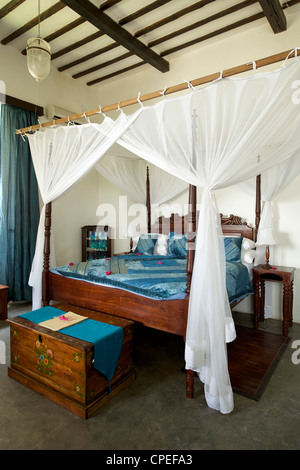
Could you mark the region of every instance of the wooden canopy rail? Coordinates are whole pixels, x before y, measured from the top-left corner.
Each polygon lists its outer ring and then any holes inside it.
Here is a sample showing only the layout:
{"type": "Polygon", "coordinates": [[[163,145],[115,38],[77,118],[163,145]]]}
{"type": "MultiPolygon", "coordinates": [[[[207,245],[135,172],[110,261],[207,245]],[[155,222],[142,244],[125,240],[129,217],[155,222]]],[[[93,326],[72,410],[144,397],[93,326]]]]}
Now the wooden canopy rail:
{"type": "MultiPolygon", "coordinates": [[[[104,113],[151,100],[188,89],[190,86],[195,87],[212,82],[220,78],[220,71],[212,74],[187,82],[169,87],[164,90],[157,91],[117,103],[105,106],[101,108],[101,112],[104,113]]],[[[99,114],[100,110],[99,107],[93,110],[58,119],[16,130],[16,134],[22,134],[46,127],[50,127],[54,125],[62,124],[82,118],[83,116],[87,118],[99,114]]],[[[300,49],[292,49],[270,56],[255,61],[256,64],[256,68],[259,68],[283,61],[288,57],[289,58],[300,55],[300,49]],[[295,55],[290,55],[293,51],[295,55]]],[[[253,69],[253,62],[227,69],[222,72],[222,77],[225,78],[249,71],[253,69]]]]}

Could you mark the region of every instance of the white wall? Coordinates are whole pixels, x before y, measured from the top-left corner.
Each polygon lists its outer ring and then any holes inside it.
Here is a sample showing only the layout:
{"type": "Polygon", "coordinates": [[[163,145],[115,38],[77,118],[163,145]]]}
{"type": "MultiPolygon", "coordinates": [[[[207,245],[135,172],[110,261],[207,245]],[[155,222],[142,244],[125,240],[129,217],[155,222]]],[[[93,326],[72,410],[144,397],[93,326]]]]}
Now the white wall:
{"type": "MultiPolygon", "coordinates": [[[[7,94],[44,106],[50,103],[79,112],[114,103],[141,95],[225,69],[284,51],[299,46],[300,16],[300,5],[285,10],[289,29],[285,32],[275,35],[265,19],[205,42],[191,49],[187,49],[170,57],[170,71],[164,74],[145,66],[134,72],[130,72],[94,87],[86,87],[83,81],[70,79],[66,74],[57,72],[53,63],[50,76],[39,85],[31,78],[26,68],[26,58],[11,47],[0,46],[0,80],[5,81],[7,94]]],[[[53,203],[53,231],[55,238],[55,248],[58,265],[80,259],[80,226],[99,222],[98,208],[104,203],[112,203],[118,216],[119,198],[122,194],[93,169],[88,175],[58,201],[53,203]]],[[[275,226],[280,244],[274,250],[274,263],[295,266],[297,270],[295,275],[294,320],[300,323],[300,243],[299,239],[300,223],[297,216],[300,210],[299,178],[293,182],[274,201],[275,226]]],[[[217,198],[220,211],[227,215],[234,213],[246,219],[248,223],[254,225],[254,200],[236,188],[217,191],[217,198]]],[[[280,317],[281,289],[274,289],[273,316],[280,317]]],[[[115,239],[114,252],[128,250],[128,241],[115,239]]],[[[241,307],[250,312],[252,306],[250,301],[241,307]]],[[[178,200],[185,204],[184,195],[178,200]]],[[[131,107],[125,112],[133,112],[131,107]]],[[[128,207],[133,202],[128,199],[128,207]]],[[[277,68],[280,64],[272,67],[277,68]]]]}

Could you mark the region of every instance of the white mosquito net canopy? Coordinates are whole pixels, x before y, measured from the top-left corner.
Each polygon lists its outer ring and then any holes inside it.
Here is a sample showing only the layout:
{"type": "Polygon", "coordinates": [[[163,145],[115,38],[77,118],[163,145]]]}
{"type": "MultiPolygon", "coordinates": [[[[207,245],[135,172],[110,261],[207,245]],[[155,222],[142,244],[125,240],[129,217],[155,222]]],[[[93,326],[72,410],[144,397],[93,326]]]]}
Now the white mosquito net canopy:
{"type": "MultiPolygon", "coordinates": [[[[215,189],[235,185],[287,160],[297,153],[300,148],[300,108],[296,85],[300,78],[300,61],[295,60],[270,73],[256,73],[246,78],[222,78],[198,90],[191,89],[189,93],[176,98],[164,99],[153,106],[142,106],[128,118],[122,111],[116,123],[107,117],[101,125],[87,124],[81,126],[42,130],[28,137],[38,180],[44,204],[57,198],[91,168],[96,165],[116,142],[142,159],[185,183],[202,188],[202,195],[195,256],[190,296],[185,351],[186,368],[196,371],[203,382],[207,404],[222,413],[230,413],[234,407],[232,391],[228,371],[226,342],[234,340],[236,335],[226,290],[225,275],[225,253],[219,213],[214,193],[215,189]]],[[[43,246],[41,241],[44,212],[42,210],[40,231],[38,236],[36,253],[30,281],[34,291],[34,307],[40,306],[41,298],[41,279],[43,246]]]]}
{"type": "Polygon", "coordinates": [[[151,203],[154,205],[160,205],[179,195],[183,192],[188,189],[188,183],[175,177],[171,174],[162,170],[158,167],[124,148],[118,144],[114,144],[95,166],[98,172],[122,191],[131,197],[134,201],[142,204],[146,204],[146,179],[147,167],[149,170],[149,177],[151,192],[151,203]]]}

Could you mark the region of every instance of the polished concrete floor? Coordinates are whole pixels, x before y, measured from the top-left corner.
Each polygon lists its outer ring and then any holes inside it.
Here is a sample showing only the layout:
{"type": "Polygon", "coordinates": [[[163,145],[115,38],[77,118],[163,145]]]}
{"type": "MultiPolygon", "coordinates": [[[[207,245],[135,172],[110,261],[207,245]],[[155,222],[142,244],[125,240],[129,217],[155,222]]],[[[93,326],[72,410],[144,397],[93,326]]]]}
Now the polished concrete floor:
{"type": "MultiPolygon", "coordinates": [[[[185,376],[182,371],[184,350],[181,338],[160,332],[138,327],[135,336],[135,366],[137,373],[136,380],[88,420],[81,419],[8,377],[7,368],[10,363],[9,324],[0,320],[0,339],[6,346],[6,364],[0,364],[0,450],[155,450],[298,450],[300,446],[300,366],[292,362],[292,354],[296,352],[292,347],[294,340],[300,340],[300,324],[295,324],[290,331],[291,340],[274,372],[260,401],[255,401],[234,393],[235,407],[231,414],[223,415],[207,407],[204,397],[202,384],[196,378],[195,387],[195,398],[191,400],[185,398],[185,376]]],[[[30,310],[30,304],[9,304],[9,318],[30,310]]],[[[281,321],[269,320],[261,326],[269,332],[281,333],[281,321]]],[[[251,324],[251,316],[246,314],[235,314],[235,321],[239,324],[251,324]]]]}

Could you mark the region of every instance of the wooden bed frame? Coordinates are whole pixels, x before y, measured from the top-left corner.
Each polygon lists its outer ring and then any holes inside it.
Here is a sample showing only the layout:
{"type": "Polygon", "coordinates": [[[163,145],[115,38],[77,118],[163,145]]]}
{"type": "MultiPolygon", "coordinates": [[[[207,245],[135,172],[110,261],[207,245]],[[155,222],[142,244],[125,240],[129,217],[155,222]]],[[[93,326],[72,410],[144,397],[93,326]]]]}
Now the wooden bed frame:
{"type": "MultiPolygon", "coordinates": [[[[44,305],[48,305],[51,300],[70,304],[129,319],[139,323],[145,326],[175,334],[185,336],[187,313],[189,297],[181,300],[158,300],[140,296],[125,290],[118,288],[101,286],[84,281],[76,280],[50,272],[45,272],[44,285],[47,296],[43,298],[44,305]]],[[[241,236],[253,239],[253,233],[254,229],[242,223],[239,217],[231,215],[229,218],[222,218],[223,225],[223,233],[228,236],[233,235],[241,236]]],[[[190,283],[191,273],[188,271],[188,294],[190,283]]],[[[173,216],[170,221],[177,218],[173,216]]],[[[182,233],[175,230],[176,233],[182,233]]]]}
{"type": "MultiPolygon", "coordinates": [[[[144,297],[118,288],[102,286],[83,281],[76,280],[53,273],[49,269],[50,247],[51,215],[51,203],[47,204],[45,218],[45,234],[43,276],[43,305],[49,305],[50,301],[60,302],[101,312],[132,320],[142,325],[181,336],[185,339],[186,326],[191,279],[193,267],[194,250],[189,248],[194,241],[197,221],[196,204],[196,187],[190,186],[189,190],[189,213],[185,216],[172,215],[170,218],[160,217],[157,223],[151,226],[150,221],[150,187],[147,170],[147,192],[148,226],[149,232],[168,233],[173,231],[177,233],[186,233],[188,238],[187,273],[187,294],[185,299],[179,300],[158,300],[144,297]]],[[[221,214],[222,229],[225,235],[241,236],[254,239],[255,230],[242,222],[240,217],[232,215],[226,219],[221,214]]],[[[193,371],[187,371],[186,378],[186,397],[193,398],[193,371]]],[[[258,176],[257,185],[256,214],[256,226],[258,227],[260,215],[260,179],[258,176]]],[[[231,306],[232,308],[238,303],[234,302],[231,306]]]]}

